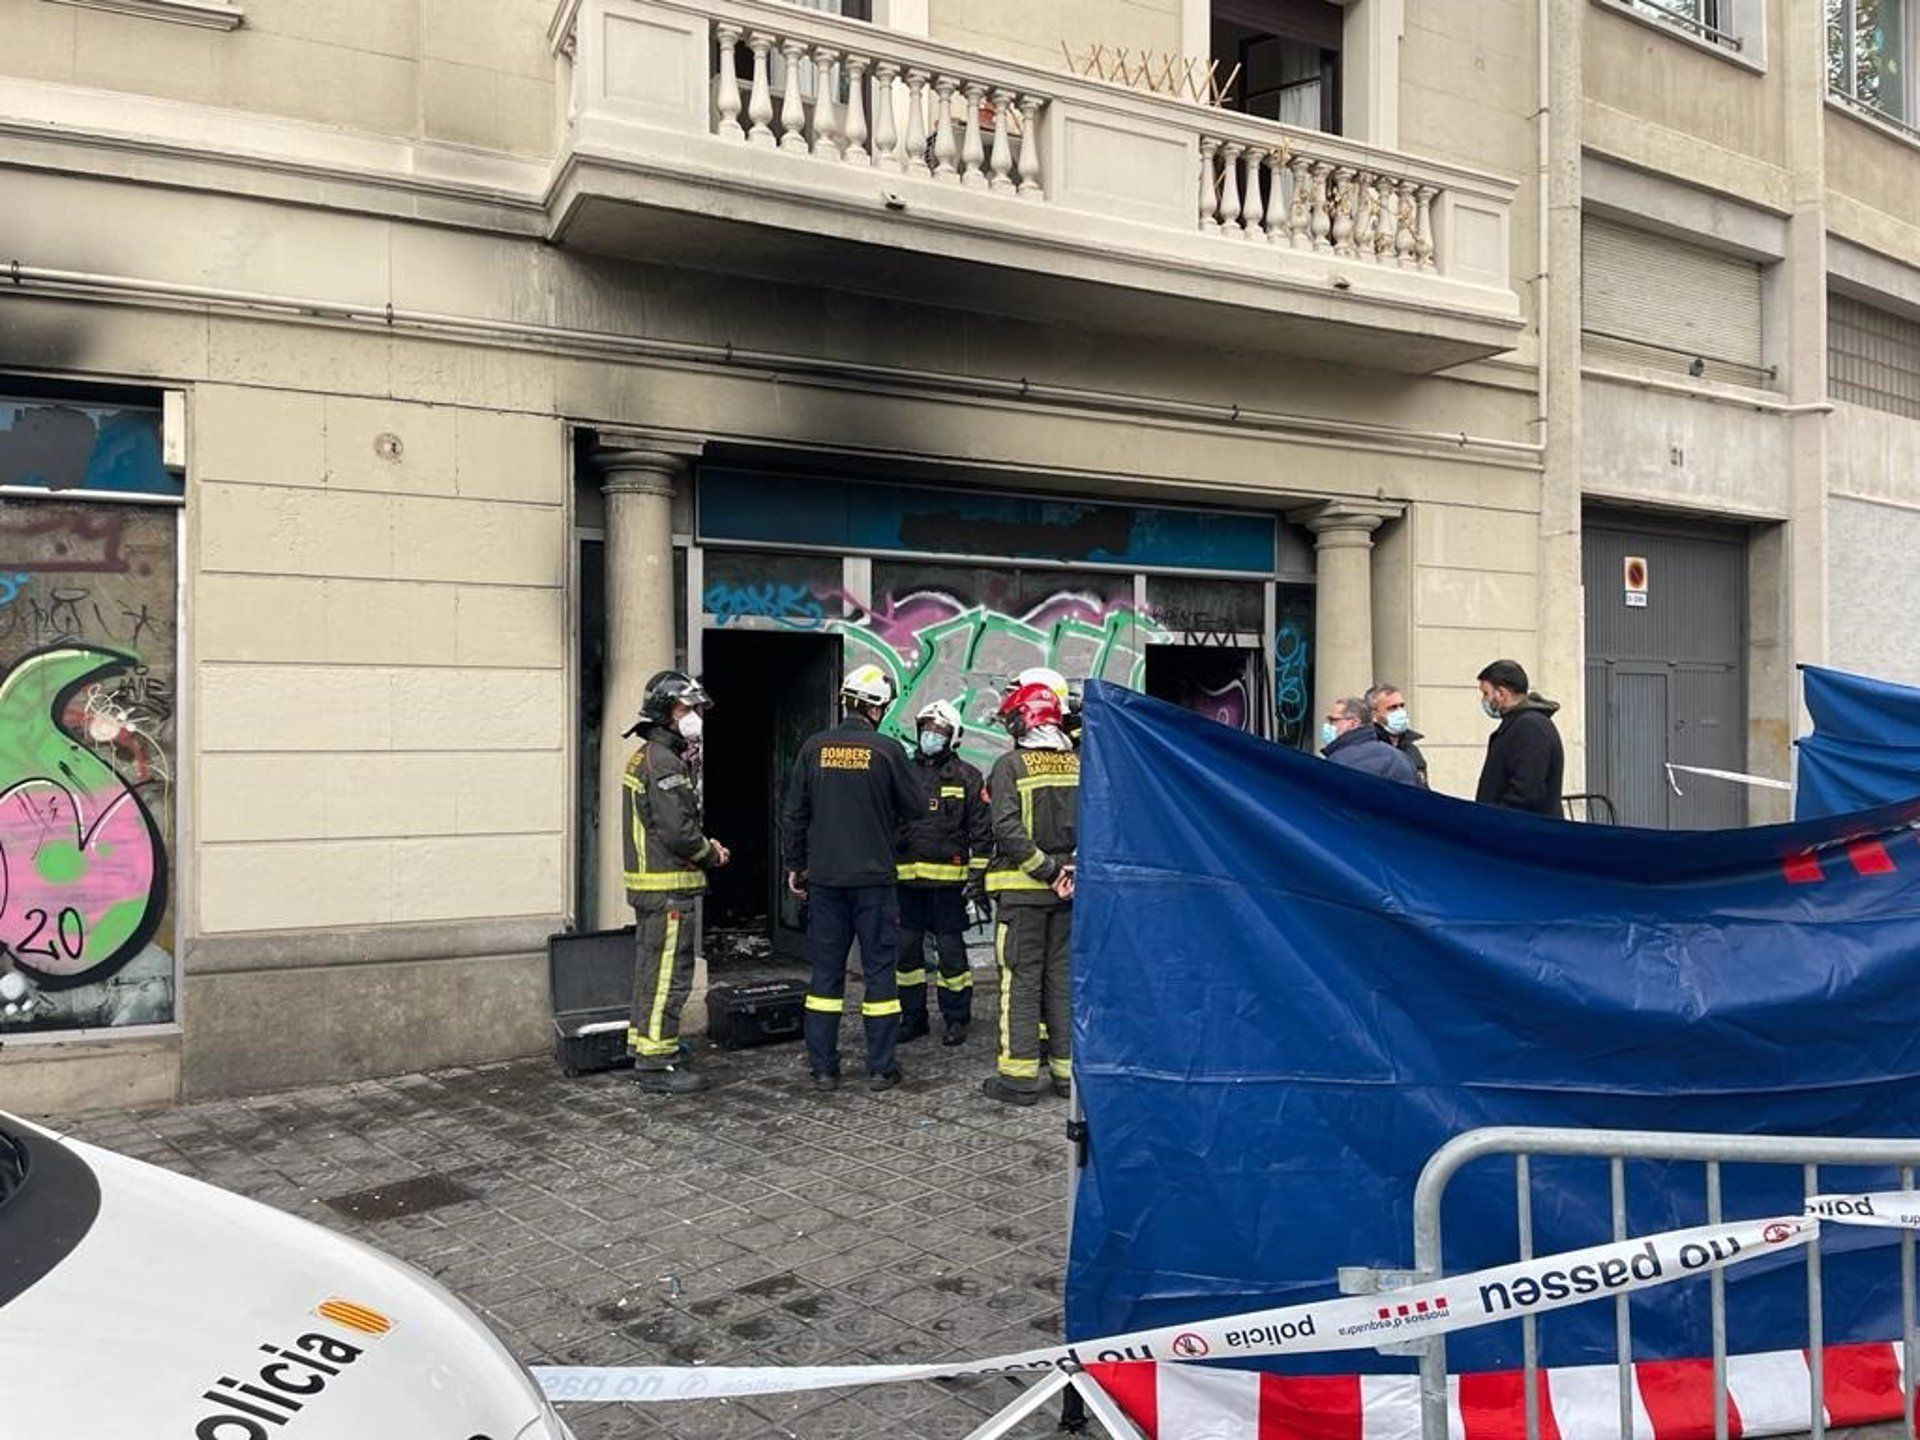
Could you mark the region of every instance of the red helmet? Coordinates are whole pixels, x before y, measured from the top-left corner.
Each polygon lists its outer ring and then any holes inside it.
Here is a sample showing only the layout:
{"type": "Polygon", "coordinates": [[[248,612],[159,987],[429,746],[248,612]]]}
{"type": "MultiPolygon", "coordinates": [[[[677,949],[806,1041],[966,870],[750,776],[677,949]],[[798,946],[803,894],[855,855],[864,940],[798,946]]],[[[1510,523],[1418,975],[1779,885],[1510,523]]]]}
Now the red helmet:
{"type": "Polygon", "coordinates": [[[1063,712],[1060,696],[1051,686],[1041,683],[1020,685],[1005,697],[997,713],[997,719],[1016,737],[1042,726],[1062,724],[1063,712]]]}

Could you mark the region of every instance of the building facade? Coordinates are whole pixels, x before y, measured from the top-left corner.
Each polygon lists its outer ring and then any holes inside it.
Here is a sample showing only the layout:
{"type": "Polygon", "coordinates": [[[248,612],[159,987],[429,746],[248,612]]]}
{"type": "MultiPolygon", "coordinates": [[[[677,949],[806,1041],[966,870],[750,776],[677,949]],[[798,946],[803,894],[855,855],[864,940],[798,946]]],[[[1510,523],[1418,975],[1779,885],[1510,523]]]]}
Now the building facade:
{"type": "Polygon", "coordinates": [[[1636,824],[1727,824],[1768,818],[1766,794],[1668,786],[1665,760],[1785,775],[1801,660],[1920,680],[1920,649],[1894,618],[1920,518],[1920,213],[1902,16],[1882,0],[865,0],[0,0],[0,537],[0,710],[13,741],[0,809],[1,931],[32,1000],[0,1023],[0,1105],[29,1111],[146,1102],[540,1052],[548,1043],[545,937],[622,922],[617,846],[600,842],[641,685],[667,664],[699,670],[718,699],[706,740],[709,825],[739,855],[707,918],[791,944],[769,819],[792,748],[828,714],[840,669],[873,658],[901,682],[900,724],[931,697],[962,702],[979,759],[998,687],[1026,664],[1129,683],[1287,743],[1306,744],[1324,703],[1383,677],[1406,689],[1439,788],[1470,795],[1486,733],[1473,676],[1491,658],[1518,657],[1561,710],[1571,769],[1636,824]]]}

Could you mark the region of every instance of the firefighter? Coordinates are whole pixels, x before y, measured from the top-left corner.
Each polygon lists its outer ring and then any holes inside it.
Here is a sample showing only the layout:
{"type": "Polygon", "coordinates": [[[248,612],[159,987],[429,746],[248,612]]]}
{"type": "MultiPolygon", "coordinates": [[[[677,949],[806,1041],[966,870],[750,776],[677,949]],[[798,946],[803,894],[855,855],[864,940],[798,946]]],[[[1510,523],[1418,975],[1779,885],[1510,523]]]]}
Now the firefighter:
{"type": "Polygon", "coordinates": [[[623,848],[626,896],[636,912],[636,982],[628,1041],[635,1060],[635,1079],[642,1089],[662,1093],[690,1093],[706,1089],[707,1079],[689,1068],[679,1037],[680,1015],[691,990],[696,957],[698,898],[707,886],[706,871],[729,863],[728,848],[703,834],[700,793],[686,756],[688,745],[698,741],[711,700],[699,683],[680,671],[657,672],[646,685],[639,720],[624,734],[641,738],[623,776],[623,848]]]}
{"type": "Polygon", "coordinates": [[[945,700],[935,700],[916,715],[917,739],[913,768],[921,786],[922,802],[904,823],[899,867],[900,949],[896,974],[902,1007],[900,1040],[910,1041],[929,1034],[923,940],[930,931],[935,943],[939,1008],[943,1025],[943,1045],[964,1044],[970,1023],[972,979],[964,935],[974,883],[983,877],[993,847],[985,786],[981,773],[957,754],[964,726],[957,708],[945,700]]]}
{"type": "Polygon", "coordinates": [[[1015,745],[996,762],[988,785],[995,854],[987,876],[987,890],[999,902],[995,938],[1001,985],[996,1073],[983,1082],[983,1092],[994,1099],[1018,1106],[1035,1104],[1040,1091],[1040,1042],[1044,1022],[1053,1090],[1062,1097],[1071,1094],[1069,953],[1077,824],[1079,757],[1063,729],[1064,709],[1058,691],[1043,682],[1019,687],[1003,701],[999,714],[1015,745]]]}
{"type": "Polygon", "coordinates": [[[1022,686],[1030,684],[1042,684],[1053,690],[1060,699],[1063,717],[1061,727],[1075,749],[1080,746],[1081,717],[1081,697],[1076,687],[1072,686],[1061,672],[1050,667],[1034,666],[1021,671],[1006,687],[1004,695],[1010,695],[1022,686]]]}
{"type": "Polygon", "coordinates": [[[805,1039],[815,1087],[832,1091],[840,1078],[838,1045],[850,944],[858,936],[864,976],[863,1015],[870,1090],[885,1092],[903,1079],[896,1058],[901,1009],[895,973],[900,915],[896,884],[897,846],[902,822],[924,803],[902,747],[877,731],[894,698],[894,686],[878,665],[866,664],[848,674],[840,692],[846,715],[840,724],[814,735],[801,747],[788,788],[781,824],[789,890],[809,900],[807,947],[812,971],[805,1007],[805,1039]]]}

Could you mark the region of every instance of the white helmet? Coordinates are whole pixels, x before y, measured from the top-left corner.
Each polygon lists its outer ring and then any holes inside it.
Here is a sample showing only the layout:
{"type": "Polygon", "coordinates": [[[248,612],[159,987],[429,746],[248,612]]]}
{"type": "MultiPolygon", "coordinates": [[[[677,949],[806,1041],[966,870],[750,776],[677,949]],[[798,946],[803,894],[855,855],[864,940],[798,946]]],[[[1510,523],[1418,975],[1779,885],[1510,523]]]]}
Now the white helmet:
{"type": "Polygon", "coordinates": [[[1009,693],[1028,685],[1043,685],[1055,693],[1064,708],[1068,702],[1069,688],[1066,678],[1058,671],[1050,667],[1036,666],[1021,671],[1008,686],[1009,693]]]}
{"type": "Polygon", "coordinates": [[[859,704],[886,707],[893,702],[895,692],[892,682],[880,666],[870,663],[856,668],[845,677],[840,693],[843,700],[859,704]]]}
{"type": "Polygon", "coordinates": [[[936,725],[946,730],[956,745],[964,732],[965,727],[959,710],[947,700],[935,700],[921,709],[916,716],[916,728],[924,728],[930,725],[936,725]]]}

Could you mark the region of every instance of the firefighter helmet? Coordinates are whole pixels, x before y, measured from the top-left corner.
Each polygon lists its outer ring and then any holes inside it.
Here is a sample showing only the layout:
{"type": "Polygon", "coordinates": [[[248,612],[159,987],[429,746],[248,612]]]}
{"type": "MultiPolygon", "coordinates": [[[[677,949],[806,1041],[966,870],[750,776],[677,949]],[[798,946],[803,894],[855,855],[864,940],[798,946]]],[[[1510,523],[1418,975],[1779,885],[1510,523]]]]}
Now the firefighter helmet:
{"type": "Polygon", "coordinates": [[[853,704],[886,707],[894,701],[894,688],[890,679],[878,665],[869,663],[856,668],[845,677],[840,693],[843,700],[853,704]]]}
{"type": "Polygon", "coordinates": [[[658,672],[645,685],[638,721],[625,734],[632,735],[648,722],[670,726],[675,705],[684,705],[701,712],[711,707],[712,699],[699,682],[678,669],[658,672]]]}
{"type": "Polygon", "coordinates": [[[956,745],[964,733],[965,727],[959,710],[951,703],[945,700],[935,700],[921,709],[916,716],[916,728],[921,729],[936,726],[945,730],[956,745]]]}
{"type": "Polygon", "coordinates": [[[1006,694],[1011,695],[1023,687],[1030,685],[1042,685],[1053,691],[1065,708],[1069,695],[1069,684],[1062,673],[1050,667],[1034,666],[1023,670],[1008,683],[1006,694]]]}
{"type": "Polygon", "coordinates": [[[1059,726],[1063,719],[1063,703],[1059,693],[1046,683],[1029,683],[1019,687],[1006,696],[999,709],[997,718],[1016,739],[1036,728],[1049,725],[1059,726]]]}

